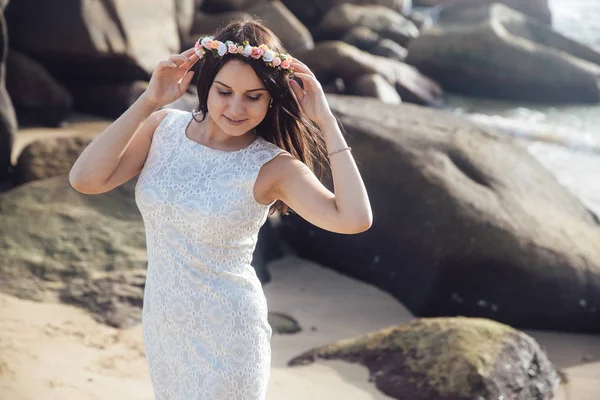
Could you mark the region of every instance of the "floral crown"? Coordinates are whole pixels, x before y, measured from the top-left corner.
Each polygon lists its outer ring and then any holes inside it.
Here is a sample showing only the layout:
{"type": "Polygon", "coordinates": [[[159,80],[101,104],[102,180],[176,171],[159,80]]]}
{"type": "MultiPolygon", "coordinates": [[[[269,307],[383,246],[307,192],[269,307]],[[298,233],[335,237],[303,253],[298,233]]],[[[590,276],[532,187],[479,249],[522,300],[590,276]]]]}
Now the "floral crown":
{"type": "Polygon", "coordinates": [[[282,69],[289,73],[295,72],[291,67],[293,59],[289,54],[275,52],[262,43],[260,46],[251,46],[248,41],[244,41],[241,45],[228,40],[224,42],[214,40],[214,36],[206,36],[200,38],[195,44],[194,48],[197,55],[202,59],[208,51],[216,57],[222,57],[227,54],[239,54],[245,57],[250,57],[254,59],[262,59],[268,65],[279,70],[282,69]]]}

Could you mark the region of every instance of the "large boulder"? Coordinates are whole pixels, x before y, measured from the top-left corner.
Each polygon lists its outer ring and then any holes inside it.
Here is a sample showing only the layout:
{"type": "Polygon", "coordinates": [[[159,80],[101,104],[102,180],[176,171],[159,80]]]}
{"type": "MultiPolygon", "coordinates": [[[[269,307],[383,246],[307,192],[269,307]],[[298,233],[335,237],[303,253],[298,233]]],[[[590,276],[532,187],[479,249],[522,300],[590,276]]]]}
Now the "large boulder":
{"type": "Polygon", "coordinates": [[[536,19],[541,22],[551,25],[552,23],[552,14],[547,0],[419,0],[422,2],[427,2],[435,4],[433,5],[442,4],[441,14],[451,13],[459,9],[464,9],[476,7],[484,5],[490,5],[494,3],[502,4],[519,11],[536,19]]]}
{"type": "Polygon", "coordinates": [[[340,41],[327,41],[318,43],[313,50],[299,54],[299,58],[319,77],[325,82],[331,81],[340,78],[345,82],[354,82],[364,75],[379,74],[394,87],[404,101],[420,104],[431,105],[440,105],[443,101],[443,92],[439,85],[427,77],[420,74],[418,70],[411,66],[401,62],[373,55],[340,41]]]}
{"type": "Polygon", "coordinates": [[[213,35],[218,28],[222,28],[230,21],[236,19],[242,19],[250,16],[251,15],[243,11],[231,11],[215,14],[200,12],[196,13],[194,23],[191,29],[191,38],[188,39],[184,46],[188,48],[193,46],[200,36],[209,35],[213,35]]]}
{"type": "Polygon", "coordinates": [[[265,0],[203,0],[201,8],[202,11],[210,13],[219,13],[223,12],[236,11],[252,6],[256,4],[265,2],[265,0]]]}
{"type": "Polygon", "coordinates": [[[66,288],[70,280],[77,278],[90,278],[96,273],[142,269],[146,268],[145,236],[143,222],[133,200],[135,179],[109,192],[98,195],[84,195],[71,188],[66,174],[52,178],[27,183],[0,195],[0,257],[2,261],[0,268],[0,291],[22,298],[38,300],[56,300],[59,293],[66,288]]]}
{"type": "Polygon", "coordinates": [[[293,0],[283,0],[287,7],[304,23],[311,28],[319,24],[322,19],[327,12],[338,5],[346,3],[362,5],[372,5],[383,6],[398,12],[405,11],[410,8],[411,0],[307,0],[303,1],[293,0]]]}
{"type": "Polygon", "coordinates": [[[99,82],[122,80],[149,79],[157,63],[170,55],[179,51],[180,46],[175,5],[174,0],[146,0],[143,5],[129,0],[100,0],[96,1],[70,0],[61,1],[60,6],[45,0],[21,0],[10,2],[6,13],[11,41],[11,47],[21,51],[46,65],[54,76],[62,80],[89,80],[99,82]]]}
{"type": "Polygon", "coordinates": [[[314,48],[314,43],[313,38],[310,32],[286,6],[280,1],[271,1],[260,3],[244,11],[252,15],[257,16],[278,36],[287,52],[294,54],[295,52],[309,50],[314,48]]]}
{"type": "Polygon", "coordinates": [[[355,338],[346,339],[313,349],[293,358],[288,364],[294,366],[312,363],[315,359],[340,360],[360,363],[368,367],[371,379],[382,392],[398,400],[458,400],[489,399],[520,400],[549,400],[554,398],[554,393],[560,382],[560,375],[537,342],[531,337],[508,326],[482,319],[456,318],[417,319],[406,325],[393,326],[355,338]]]}
{"type": "Polygon", "coordinates": [[[107,325],[119,328],[127,328],[141,322],[141,311],[143,304],[143,297],[146,278],[146,269],[133,269],[132,270],[98,273],[92,274],[88,277],[75,277],[67,282],[65,287],[60,292],[60,298],[62,302],[79,306],[89,311],[94,319],[107,325]]]}
{"type": "Polygon", "coordinates": [[[199,10],[203,0],[174,0],[175,8],[175,14],[176,22],[180,38],[181,41],[188,37],[191,33],[191,29],[194,23],[196,14],[199,10]]]}
{"type": "Polygon", "coordinates": [[[28,124],[50,126],[60,126],[70,112],[73,100],[71,95],[64,86],[54,79],[42,65],[29,57],[15,50],[10,50],[6,62],[7,79],[6,84],[7,90],[15,107],[20,125],[28,124]]]}
{"type": "Polygon", "coordinates": [[[280,39],[286,51],[293,53],[297,51],[308,50],[314,47],[313,37],[309,31],[287,7],[280,1],[260,2],[249,7],[234,11],[230,11],[216,14],[202,13],[198,13],[192,28],[192,36],[185,42],[187,46],[192,46],[200,35],[213,35],[219,28],[223,27],[229,22],[234,19],[242,19],[246,17],[255,16],[260,18],[280,39]]]}
{"type": "Polygon", "coordinates": [[[11,100],[5,85],[6,66],[5,64],[8,52],[8,35],[4,12],[7,2],[4,0],[0,6],[0,181],[7,180],[10,176],[11,172],[11,156],[14,140],[14,135],[17,129],[17,120],[15,111],[11,100]]]}
{"type": "Polygon", "coordinates": [[[415,66],[425,74],[438,80],[446,90],[472,95],[541,102],[598,102],[600,98],[600,54],[591,48],[554,32],[551,28],[501,4],[463,10],[448,20],[423,32],[419,37],[409,43],[406,62],[415,66]]]}
{"type": "Polygon", "coordinates": [[[370,29],[382,37],[390,39],[403,46],[419,35],[419,30],[413,22],[399,13],[386,7],[373,5],[365,6],[345,3],[332,8],[324,17],[317,29],[319,39],[324,40],[334,40],[341,39],[347,32],[356,27],[365,27],[370,29]]]}
{"type": "Polygon", "coordinates": [[[81,153],[90,143],[92,139],[82,137],[73,136],[69,137],[63,137],[40,140],[35,141],[29,144],[21,151],[16,163],[13,179],[13,184],[18,185],[32,181],[64,175],[68,175],[71,168],[81,153]]]}
{"type": "Polygon", "coordinates": [[[402,102],[402,100],[395,88],[381,76],[376,74],[367,74],[362,76],[355,81],[351,82],[348,86],[347,93],[357,96],[373,97],[378,99],[383,102],[390,104],[398,104],[402,102]]]}
{"type": "Polygon", "coordinates": [[[283,216],[283,236],[302,256],[374,285],[392,294],[418,316],[466,316],[490,318],[516,327],[600,333],[600,224],[597,218],[547,170],[513,139],[479,127],[469,120],[440,111],[406,104],[390,105],[371,99],[328,95],[329,106],[340,119],[369,193],[374,219],[372,227],[366,232],[356,235],[339,235],[319,229],[295,215],[283,216]]]}
{"type": "Polygon", "coordinates": [[[346,33],[342,39],[345,42],[360,49],[375,55],[381,56],[390,59],[403,62],[407,55],[407,50],[397,43],[389,39],[380,37],[377,33],[366,27],[356,27],[346,33]]]}
{"type": "Polygon", "coordinates": [[[87,82],[76,82],[66,85],[74,97],[74,108],[78,111],[112,119],[116,119],[124,113],[144,92],[148,86],[148,82],[143,80],[132,81],[99,83],[91,81],[87,82]]]}

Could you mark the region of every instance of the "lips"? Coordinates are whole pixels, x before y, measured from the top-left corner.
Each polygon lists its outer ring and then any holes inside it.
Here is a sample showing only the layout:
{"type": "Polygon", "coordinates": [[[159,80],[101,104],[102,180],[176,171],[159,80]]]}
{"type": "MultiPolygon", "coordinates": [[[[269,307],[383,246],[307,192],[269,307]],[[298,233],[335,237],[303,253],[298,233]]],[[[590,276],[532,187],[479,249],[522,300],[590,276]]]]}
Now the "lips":
{"type": "Polygon", "coordinates": [[[246,119],[239,120],[235,120],[228,117],[224,115],[225,119],[231,124],[235,125],[239,125],[246,121],[246,119]]]}

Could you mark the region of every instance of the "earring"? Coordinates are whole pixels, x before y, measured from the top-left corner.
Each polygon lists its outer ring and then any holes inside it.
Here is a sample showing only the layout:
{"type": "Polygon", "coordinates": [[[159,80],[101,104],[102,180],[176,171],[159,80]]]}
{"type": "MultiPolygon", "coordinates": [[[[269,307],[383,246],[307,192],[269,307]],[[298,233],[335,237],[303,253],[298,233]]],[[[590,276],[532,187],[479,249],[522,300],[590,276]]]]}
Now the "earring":
{"type": "Polygon", "coordinates": [[[273,103],[273,100],[271,100],[269,106],[269,108],[271,108],[273,103]]]}

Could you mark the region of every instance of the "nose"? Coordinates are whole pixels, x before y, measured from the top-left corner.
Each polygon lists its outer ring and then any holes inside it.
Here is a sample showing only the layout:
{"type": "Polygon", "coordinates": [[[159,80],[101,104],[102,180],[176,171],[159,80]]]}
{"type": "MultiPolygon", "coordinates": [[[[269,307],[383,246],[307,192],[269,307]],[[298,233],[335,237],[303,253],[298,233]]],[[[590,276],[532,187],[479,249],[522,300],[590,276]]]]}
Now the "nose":
{"type": "Polygon", "coordinates": [[[235,119],[240,119],[244,118],[245,113],[245,109],[241,99],[237,99],[235,98],[230,100],[230,102],[228,106],[228,114],[230,118],[235,119]]]}

